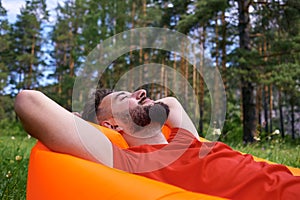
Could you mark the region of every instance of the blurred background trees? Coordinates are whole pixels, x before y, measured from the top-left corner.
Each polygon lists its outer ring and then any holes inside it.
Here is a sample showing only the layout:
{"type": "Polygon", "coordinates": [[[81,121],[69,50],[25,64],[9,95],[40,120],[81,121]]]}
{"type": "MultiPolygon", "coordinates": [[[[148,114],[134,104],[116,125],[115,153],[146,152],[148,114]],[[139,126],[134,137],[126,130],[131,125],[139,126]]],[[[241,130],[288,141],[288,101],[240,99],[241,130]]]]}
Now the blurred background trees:
{"type": "MultiPolygon", "coordinates": [[[[256,139],[279,131],[282,137],[289,136],[294,139],[300,136],[300,100],[300,31],[300,2],[295,0],[190,0],[186,1],[178,0],[126,0],[122,1],[100,0],[67,0],[57,5],[53,15],[54,22],[49,22],[49,10],[46,4],[46,0],[28,0],[22,8],[15,22],[9,22],[6,9],[0,2],[0,120],[15,119],[13,108],[13,99],[21,89],[37,89],[42,91],[58,102],[67,109],[71,110],[72,87],[79,69],[86,57],[97,45],[107,38],[132,28],[147,27],[158,27],[172,29],[188,35],[201,47],[201,65],[210,65],[220,71],[226,91],[227,99],[227,115],[221,138],[242,140],[247,143],[252,142],[256,139]]],[[[188,108],[189,115],[197,115],[200,134],[204,135],[209,125],[210,117],[211,102],[208,90],[201,76],[191,64],[179,56],[171,52],[149,49],[142,49],[133,51],[119,58],[110,65],[101,81],[102,86],[112,88],[123,74],[134,67],[147,63],[158,63],[166,65],[178,71],[189,81],[198,97],[199,110],[188,108]]],[[[146,86],[151,97],[160,97],[173,94],[166,88],[154,84],[146,86]]],[[[190,100],[187,94],[181,101],[186,105],[190,100]]],[[[213,98],[218,100],[218,94],[214,93],[213,98]]],[[[163,70],[160,78],[166,78],[163,70]]],[[[141,80],[145,74],[141,72],[141,80]]]]}

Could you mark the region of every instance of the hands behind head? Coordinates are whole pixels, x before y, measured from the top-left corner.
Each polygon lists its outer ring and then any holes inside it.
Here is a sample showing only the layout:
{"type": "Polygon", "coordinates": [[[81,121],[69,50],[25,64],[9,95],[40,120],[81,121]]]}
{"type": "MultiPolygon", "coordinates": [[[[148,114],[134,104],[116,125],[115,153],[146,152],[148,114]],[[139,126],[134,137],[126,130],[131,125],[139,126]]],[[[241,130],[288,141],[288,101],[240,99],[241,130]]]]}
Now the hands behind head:
{"type": "Polygon", "coordinates": [[[73,112],[71,113],[78,117],[82,118],[82,115],[80,113],[76,112],[73,112]]]}

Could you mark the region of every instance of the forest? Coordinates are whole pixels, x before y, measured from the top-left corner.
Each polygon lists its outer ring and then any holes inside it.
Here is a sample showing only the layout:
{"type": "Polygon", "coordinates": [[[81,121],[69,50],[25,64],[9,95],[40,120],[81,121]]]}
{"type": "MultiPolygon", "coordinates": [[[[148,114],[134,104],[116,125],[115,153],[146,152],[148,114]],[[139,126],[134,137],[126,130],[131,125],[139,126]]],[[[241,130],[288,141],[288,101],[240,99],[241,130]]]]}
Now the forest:
{"type": "MultiPolygon", "coordinates": [[[[0,130],[14,129],[19,123],[13,109],[14,98],[20,90],[27,89],[40,90],[67,109],[72,111],[72,95],[74,83],[82,65],[91,51],[108,38],[132,29],[147,27],[157,27],[179,32],[191,38],[201,49],[199,56],[201,70],[204,65],[220,71],[226,94],[226,113],[224,126],[219,128],[218,122],[211,123],[211,97],[203,78],[192,63],[175,53],[156,49],[141,49],[133,50],[119,57],[110,64],[99,81],[99,87],[114,88],[120,77],[133,68],[148,63],[160,63],[177,71],[188,81],[197,97],[198,106],[190,105],[191,100],[186,88],[182,88],[184,98],[179,100],[186,104],[189,115],[195,116],[200,135],[205,136],[207,129],[211,126],[216,129],[222,128],[220,140],[233,139],[249,143],[279,134],[282,138],[298,139],[300,135],[300,1],[296,0],[139,0],[114,1],[110,0],[67,0],[57,3],[55,10],[49,10],[45,0],[26,0],[15,22],[8,21],[7,11],[0,0],[0,130]]],[[[166,86],[154,84],[143,85],[153,99],[174,94],[166,86]]],[[[163,68],[159,76],[164,82],[168,82],[166,73],[163,68]]],[[[212,99],[218,101],[218,93],[213,91],[212,99]]],[[[140,72],[141,79],[148,73],[140,72]]]]}

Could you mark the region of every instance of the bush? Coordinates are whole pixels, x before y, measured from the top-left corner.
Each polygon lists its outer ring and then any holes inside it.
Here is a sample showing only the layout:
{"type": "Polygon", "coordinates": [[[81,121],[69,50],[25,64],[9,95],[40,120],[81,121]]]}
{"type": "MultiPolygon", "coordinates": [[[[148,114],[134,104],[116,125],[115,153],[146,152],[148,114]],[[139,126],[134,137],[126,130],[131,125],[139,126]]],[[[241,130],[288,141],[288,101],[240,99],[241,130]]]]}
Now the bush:
{"type": "Polygon", "coordinates": [[[240,112],[239,108],[236,108],[232,106],[228,105],[228,110],[226,118],[222,132],[222,134],[219,140],[225,142],[241,142],[243,137],[243,124],[240,117],[240,112]]]}

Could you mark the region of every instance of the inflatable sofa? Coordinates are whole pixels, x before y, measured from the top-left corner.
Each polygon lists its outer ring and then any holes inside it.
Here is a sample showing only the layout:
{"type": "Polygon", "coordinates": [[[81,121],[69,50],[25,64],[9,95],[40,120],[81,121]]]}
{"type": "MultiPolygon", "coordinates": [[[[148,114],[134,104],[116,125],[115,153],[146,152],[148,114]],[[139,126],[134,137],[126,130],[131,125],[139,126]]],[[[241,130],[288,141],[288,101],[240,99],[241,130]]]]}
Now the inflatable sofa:
{"type": "MultiPolygon", "coordinates": [[[[27,200],[97,200],[174,200],[223,199],[219,197],[203,194],[190,192],[174,186],[129,173],[107,167],[103,165],[92,162],[68,155],[53,152],[38,141],[31,151],[28,171],[27,190],[27,200]]],[[[120,134],[107,128],[94,125],[103,133],[115,144],[122,148],[127,148],[128,146],[126,142],[120,134]]],[[[289,168],[294,175],[300,175],[300,169],[294,168],[289,168]]],[[[169,131],[167,127],[163,127],[163,131],[166,137],[168,137],[169,131]]],[[[259,161],[266,161],[259,158],[254,158],[259,161]]]]}

